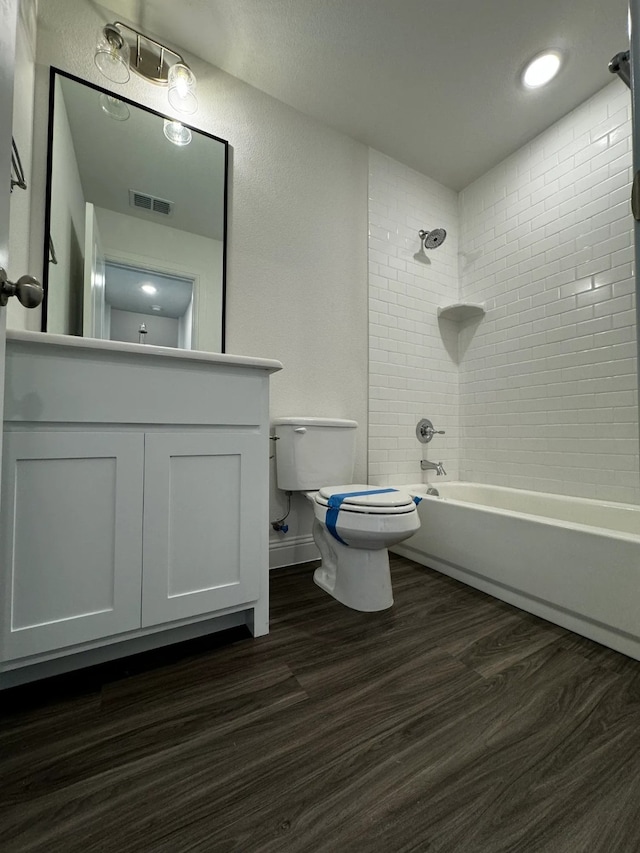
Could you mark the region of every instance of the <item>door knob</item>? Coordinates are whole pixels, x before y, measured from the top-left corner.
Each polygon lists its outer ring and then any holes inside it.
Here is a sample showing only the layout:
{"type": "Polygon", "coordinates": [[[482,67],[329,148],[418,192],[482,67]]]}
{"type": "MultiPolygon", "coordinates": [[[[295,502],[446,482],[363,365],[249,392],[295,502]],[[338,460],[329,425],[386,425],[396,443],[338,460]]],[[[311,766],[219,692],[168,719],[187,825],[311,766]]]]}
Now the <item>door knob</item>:
{"type": "Polygon", "coordinates": [[[30,309],[39,306],[43,299],[44,292],[41,284],[35,277],[28,275],[23,275],[14,283],[9,281],[6,271],[0,266],[0,306],[6,306],[9,298],[15,295],[23,306],[30,309]]]}

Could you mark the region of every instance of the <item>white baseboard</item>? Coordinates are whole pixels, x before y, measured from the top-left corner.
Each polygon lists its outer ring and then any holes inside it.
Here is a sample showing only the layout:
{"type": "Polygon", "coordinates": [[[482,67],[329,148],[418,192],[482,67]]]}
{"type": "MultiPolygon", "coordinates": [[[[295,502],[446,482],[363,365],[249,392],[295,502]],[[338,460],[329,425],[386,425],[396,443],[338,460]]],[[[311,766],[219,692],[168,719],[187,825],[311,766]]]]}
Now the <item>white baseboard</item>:
{"type": "Polygon", "coordinates": [[[269,568],[274,569],[306,562],[318,559],[320,555],[311,535],[289,536],[285,535],[279,540],[271,540],[269,547],[269,568]]]}

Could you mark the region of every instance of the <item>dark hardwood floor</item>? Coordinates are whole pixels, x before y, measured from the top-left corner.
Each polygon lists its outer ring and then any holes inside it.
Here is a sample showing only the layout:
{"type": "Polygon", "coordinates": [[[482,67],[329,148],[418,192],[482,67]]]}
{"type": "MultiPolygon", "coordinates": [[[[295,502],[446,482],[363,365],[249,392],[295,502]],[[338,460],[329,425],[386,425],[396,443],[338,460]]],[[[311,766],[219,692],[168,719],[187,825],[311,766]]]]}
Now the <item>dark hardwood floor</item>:
{"type": "Polygon", "coordinates": [[[380,614],[360,614],[343,607],[312,584],[312,565],[273,572],[271,635],[254,641],[241,631],[0,694],[0,849],[5,853],[342,853],[409,853],[443,851],[459,853],[632,853],[640,850],[640,664],[401,558],[393,558],[394,609],[380,614]]]}

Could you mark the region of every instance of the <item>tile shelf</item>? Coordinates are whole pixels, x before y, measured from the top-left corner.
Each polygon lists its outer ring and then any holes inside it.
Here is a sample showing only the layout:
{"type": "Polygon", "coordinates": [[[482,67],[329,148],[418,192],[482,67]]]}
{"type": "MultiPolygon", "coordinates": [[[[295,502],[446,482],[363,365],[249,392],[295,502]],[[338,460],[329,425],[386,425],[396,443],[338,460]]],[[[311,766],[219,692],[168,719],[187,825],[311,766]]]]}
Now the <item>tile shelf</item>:
{"type": "Polygon", "coordinates": [[[450,304],[437,308],[437,317],[457,322],[463,322],[470,319],[481,318],[485,313],[485,308],[483,303],[472,303],[463,302],[450,304]]]}

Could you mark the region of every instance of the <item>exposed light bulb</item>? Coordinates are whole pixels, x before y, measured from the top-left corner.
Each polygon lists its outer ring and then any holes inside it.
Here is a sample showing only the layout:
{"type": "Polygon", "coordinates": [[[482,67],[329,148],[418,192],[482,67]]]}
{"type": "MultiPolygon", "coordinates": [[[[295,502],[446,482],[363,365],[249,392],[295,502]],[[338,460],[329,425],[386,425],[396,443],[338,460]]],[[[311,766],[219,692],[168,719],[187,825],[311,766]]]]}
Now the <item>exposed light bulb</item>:
{"type": "Polygon", "coordinates": [[[153,285],[149,283],[148,283],[141,285],[141,290],[146,293],[150,295],[157,293],[157,288],[153,285]]]}

